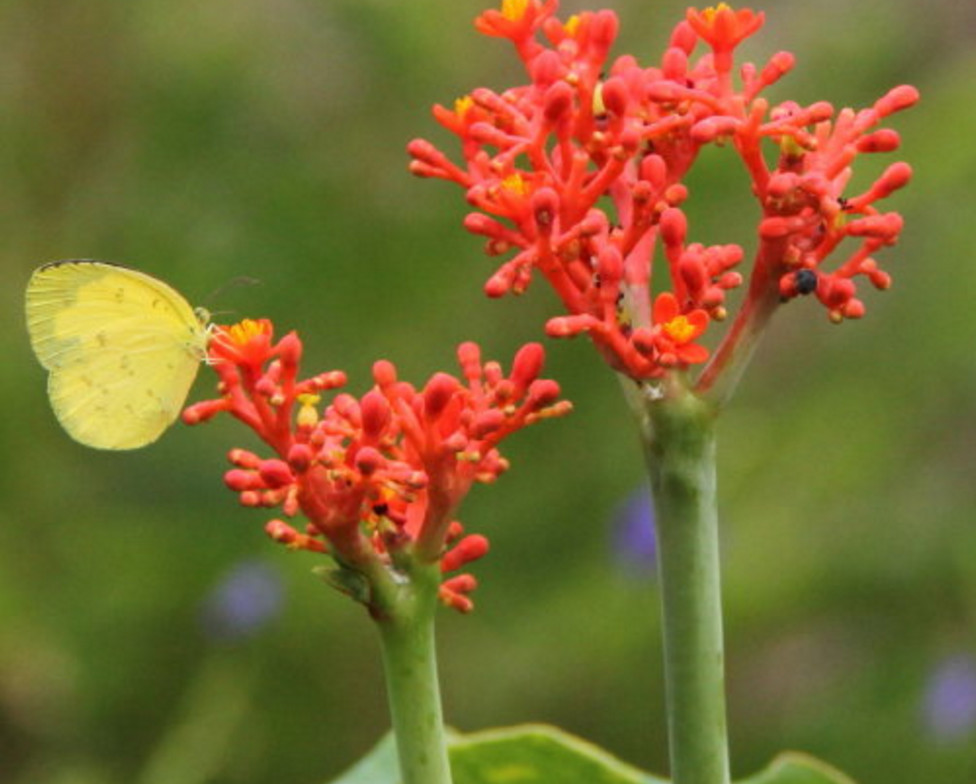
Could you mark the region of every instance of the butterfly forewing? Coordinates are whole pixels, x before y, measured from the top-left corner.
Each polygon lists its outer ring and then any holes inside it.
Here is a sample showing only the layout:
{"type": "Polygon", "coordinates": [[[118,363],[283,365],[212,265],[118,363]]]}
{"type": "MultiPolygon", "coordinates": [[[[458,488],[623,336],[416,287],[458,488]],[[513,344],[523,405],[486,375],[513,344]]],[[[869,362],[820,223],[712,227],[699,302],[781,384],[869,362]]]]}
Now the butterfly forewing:
{"type": "Polygon", "coordinates": [[[171,287],[141,272],[101,262],[61,262],[39,268],[30,282],[27,295],[28,326],[34,351],[50,373],[48,388],[51,404],[61,424],[76,440],[94,447],[110,449],[134,448],[154,441],[178,415],[206,349],[207,332],[188,303],[171,287]]]}

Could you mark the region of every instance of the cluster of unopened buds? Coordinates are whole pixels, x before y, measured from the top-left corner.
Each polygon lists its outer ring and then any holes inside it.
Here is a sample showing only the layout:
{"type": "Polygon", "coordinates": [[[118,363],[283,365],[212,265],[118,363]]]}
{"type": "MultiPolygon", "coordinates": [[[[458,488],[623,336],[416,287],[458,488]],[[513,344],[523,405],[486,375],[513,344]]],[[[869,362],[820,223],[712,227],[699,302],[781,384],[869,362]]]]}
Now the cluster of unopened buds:
{"type": "MultiPolygon", "coordinates": [[[[404,557],[440,563],[443,574],[455,572],[487,552],[487,540],[481,535],[466,535],[453,514],[474,482],[492,482],[509,466],[498,450],[499,443],[510,434],[541,419],[568,413],[571,404],[561,400],[557,382],[539,378],[545,356],[540,344],[527,344],[518,351],[508,376],[496,362],[482,362],[479,347],[469,342],[457,349],[462,379],[438,372],[420,390],[398,379],[394,365],[384,360],[373,365],[374,387],[360,398],[338,392],[327,406],[320,406],[322,394],[345,386],[346,375],[336,370],[299,380],[302,343],[293,331],[274,343],[271,322],[246,320],[232,326],[215,328],[208,348],[208,362],[218,376],[220,397],[192,405],[183,412],[184,423],[197,424],[225,411],[246,424],[273,450],[273,458],[242,449],[231,450],[225,481],[247,507],[279,507],[286,519],[302,514],[308,524],[300,531],[281,518],[270,521],[265,529],[272,538],[293,548],[329,554],[351,572],[367,573],[376,566],[395,569],[404,557]]],[[[471,574],[458,574],[441,581],[440,598],[461,612],[472,609],[469,593],[477,586],[471,574]]]]}
{"type": "Polygon", "coordinates": [[[710,353],[696,342],[712,321],[727,318],[726,292],[744,282],[736,267],[745,255],[739,245],[706,246],[688,241],[684,203],[690,193],[682,180],[705,145],[731,146],[745,165],[761,212],[755,258],[748,276],[748,291],[725,340],[733,342],[750,332],[749,321],[764,320],[779,303],[813,293],[835,322],[864,315],[855,280],[860,277],[882,290],[891,282],[872,254],[897,241],[903,222],[897,213],[879,212],[875,204],[909,182],[911,171],[907,163],[893,163],[865,192],[847,193],[853,160],[862,153],[894,151],[900,143],[896,131],[877,127],[884,118],[917,102],[918,92],[908,85],[894,88],[868,109],[835,111],[829,103],[771,105],[760,93],[794,67],[793,55],[779,51],[761,68],[746,62],[733,77],[734,48],[761,27],[764,15],[723,5],[701,11],[692,8],[675,28],[659,65],[644,68],[630,55],[607,61],[619,24],[613,11],[584,12],[563,22],[555,17],[558,0],[504,0],[501,9],[485,11],[475,22],[480,33],[510,40],[527,71],[529,83],[499,92],[481,87],[455,102],[454,108],[434,107],[435,119],[460,138],[463,163],[457,164],[427,140],[415,139],[408,146],[413,174],[450,180],[463,187],[474,210],[463,221],[468,230],[485,238],[489,256],[510,255],[484,286],[489,297],[525,291],[535,272],[547,278],[568,312],[547,322],[549,336],[571,336],[586,332],[614,368],[636,379],[658,378],[670,369],[707,361],[710,353]],[[660,239],[670,284],[655,281],[656,297],[652,297],[652,259],[660,239]],[[823,263],[848,238],[847,258],[828,271],[823,263]],[[772,143],[778,155],[772,167],[762,145],[772,143]],[[692,53],[701,41],[711,50],[695,58],[692,53]]]}

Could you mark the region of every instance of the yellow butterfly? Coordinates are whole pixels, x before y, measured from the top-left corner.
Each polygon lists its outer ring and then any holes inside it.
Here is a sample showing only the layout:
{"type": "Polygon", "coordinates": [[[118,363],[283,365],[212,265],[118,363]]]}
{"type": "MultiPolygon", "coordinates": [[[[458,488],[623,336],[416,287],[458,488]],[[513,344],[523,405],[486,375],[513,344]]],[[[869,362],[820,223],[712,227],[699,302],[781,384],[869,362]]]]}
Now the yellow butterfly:
{"type": "Polygon", "coordinates": [[[201,309],[194,310],[178,292],[159,280],[136,270],[100,261],[72,260],[48,263],[34,271],[26,291],[26,319],[32,347],[40,363],[49,371],[48,394],[54,412],[67,433],[80,443],[100,449],[134,449],[155,441],[179,414],[207,348],[209,314],[201,309]]]}

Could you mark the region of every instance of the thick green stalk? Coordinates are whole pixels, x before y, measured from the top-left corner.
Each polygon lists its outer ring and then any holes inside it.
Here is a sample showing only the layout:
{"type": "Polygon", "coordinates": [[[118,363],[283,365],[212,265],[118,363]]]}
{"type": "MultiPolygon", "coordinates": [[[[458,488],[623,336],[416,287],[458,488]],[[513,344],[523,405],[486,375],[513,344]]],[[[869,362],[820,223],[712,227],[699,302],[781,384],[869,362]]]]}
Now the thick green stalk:
{"type": "Polygon", "coordinates": [[[382,615],[376,620],[380,633],[389,704],[400,764],[402,784],[451,784],[451,774],[447,755],[436,663],[434,620],[440,574],[439,563],[413,569],[410,580],[389,587],[389,595],[382,597],[382,615]]]}
{"type": "Polygon", "coordinates": [[[654,497],[663,618],[666,687],[672,784],[726,784],[730,781],[725,701],[720,575],[716,499],[714,411],[688,390],[671,388],[662,400],[643,399],[639,402],[642,440],[654,497]]]}

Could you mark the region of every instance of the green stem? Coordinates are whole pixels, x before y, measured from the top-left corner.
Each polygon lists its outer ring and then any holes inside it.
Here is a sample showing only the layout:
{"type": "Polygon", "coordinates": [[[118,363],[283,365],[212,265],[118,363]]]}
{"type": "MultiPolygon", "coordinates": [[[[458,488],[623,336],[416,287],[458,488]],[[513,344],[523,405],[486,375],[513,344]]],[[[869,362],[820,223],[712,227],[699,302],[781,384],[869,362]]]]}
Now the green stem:
{"type": "Polygon", "coordinates": [[[440,574],[438,563],[413,569],[409,580],[391,587],[387,595],[381,598],[382,610],[377,622],[380,633],[389,704],[400,764],[402,784],[452,784],[447,753],[437,673],[434,627],[434,620],[440,574]]]}
{"type": "Polygon", "coordinates": [[[666,688],[672,784],[726,784],[730,781],[725,702],[718,530],[716,499],[714,410],[698,397],[674,383],[661,400],[642,399],[637,410],[641,422],[642,440],[654,497],[662,601],[666,688]]]}

